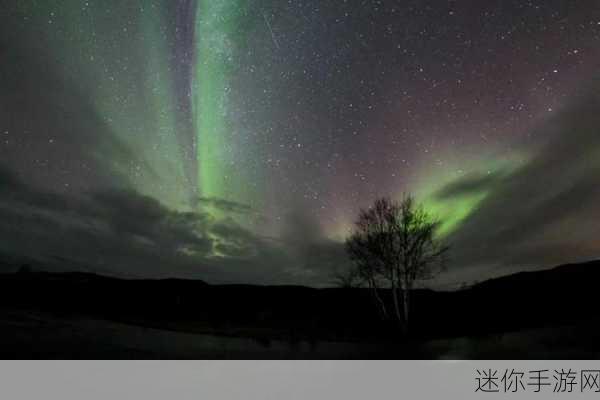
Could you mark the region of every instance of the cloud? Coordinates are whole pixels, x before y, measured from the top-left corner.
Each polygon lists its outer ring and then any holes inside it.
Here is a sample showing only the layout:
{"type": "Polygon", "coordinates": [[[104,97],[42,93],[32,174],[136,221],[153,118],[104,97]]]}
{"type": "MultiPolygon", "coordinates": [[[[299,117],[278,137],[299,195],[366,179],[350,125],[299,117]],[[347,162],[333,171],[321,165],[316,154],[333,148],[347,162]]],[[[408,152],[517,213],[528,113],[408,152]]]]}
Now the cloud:
{"type": "MultiPolygon", "coordinates": [[[[206,234],[209,219],[207,215],[196,213],[184,213],[170,210],[155,200],[132,191],[109,190],[73,196],[52,193],[26,185],[4,167],[0,167],[0,176],[12,176],[8,185],[6,179],[0,180],[0,190],[11,195],[0,196],[0,231],[1,245],[6,252],[47,258],[51,256],[67,257],[86,264],[91,268],[101,264],[112,265],[113,272],[118,274],[120,269],[141,274],[155,275],[160,268],[168,268],[161,273],[168,273],[169,263],[167,259],[172,256],[175,260],[182,258],[185,252],[200,256],[209,255],[212,249],[212,241],[206,234]],[[158,254],[162,256],[145,265],[146,271],[133,267],[147,261],[158,254]],[[157,265],[161,259],[166,261],[164,265],[157,265]]],[[[172,273],[177,275],[177,267],[172,273]]]]}
{"type": "Polygon", "coordinates": [[[204,206],[209,207],[228,213],[248,214],[254,212],[251,206],[246,204],[232,201],[215,197],[199,197],[197,200],[199,204],[204,206]]]}
{"type": "Polygon", "coordinates": [[[504,171],[495,171],[497,172],[476,173],[470,174],[460,179],[451,182],[436,192],[434,195],[436,199],[441,201],[476,194],[487,191],[491,187],[498,183],[504,175],[504,171]]]}
{"type": "Polygon", "coordinates": [[[551,266],[556,264],[599,257],[600,253],[600,243],[596,239],[600,233],[600,110],[600,95],[598,90],[592,90],[579,97],[532,133],[535,137],[548,138],[543,145],[532,149],[529,161],[516,170],[500,177],[470,177],[456,181],[440,190],[437,196],[446,199],[475,191],[484,191],[488,194],[479,205],[448,238],[452,245],[453,265],[457,268],[467,268],[475,266],[494,268],[501,267],[521,268],[551,266]]]}
{"type": "Polygon", "coordinates": [[[0,187],[6,189],[0,192],[0,196],[5,196],[9,194],[16,189],[20,189],[21,183],[16,175],[12,171],[5,167],[0,164],[0,187]]]}
{"type": "Polygon", "coordinates": [[[327,281],[329,263],[323,261],[339,254],[328,252],[330,244],[317,230],[316,224],[306,230],[306,225],[296,224],[283,241],[262,237],[240,225],[232,217],[216,218],[207,211],[185,212],[170,209],[155,199],[132,190],[108,189],[74,195],[56,194],[26,184],[20,177],[0,164],[0,253],[26,256],[37,260],[46,267],[51,266],[56,269],[83,269],[120,276],[151,277],[175,276],[207,280],[211,282],[286,283],[321,284],[327,281]]]}
{"type": "Polygon", "coordinates": [[[207,226],[211,221],[210,216],[206,214],[174,211],[168,209],[155,199],[140,194],[130,190],[126,191],[113,190],[95,193],[90,197],[91,211],[92,215],[106,224],[111,232],[120,237],[136,238],[144,242],[161,248],[161,251],[175,253],[182,250],[198,255],[209,255],[212,249],[212,241],[206,234],[207,226]]]}

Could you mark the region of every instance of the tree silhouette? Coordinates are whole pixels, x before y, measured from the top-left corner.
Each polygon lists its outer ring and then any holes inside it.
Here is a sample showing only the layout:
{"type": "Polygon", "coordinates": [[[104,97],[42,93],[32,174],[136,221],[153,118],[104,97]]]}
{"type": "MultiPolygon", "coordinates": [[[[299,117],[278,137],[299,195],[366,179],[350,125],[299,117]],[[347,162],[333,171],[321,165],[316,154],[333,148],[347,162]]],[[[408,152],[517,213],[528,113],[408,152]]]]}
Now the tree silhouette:
{"type": "Polygon", "coordinates": [[[355,288],[360,287],[362,283],[362,279],[357,269],[353,268],[341,268],[336,270],[332,272],[331,277],[332,280],[335,285],[340,288],[355,288]]]}
{"type": "Polygon", "coordinates": [[[399,204],[385,197],[377,199],[370,208],[361,210],[354,226],[354,231],[346,241],[346,248],[350,258],[354,262],[357,274],[370,286],[384,318],[389,316],[386,304],[381,294],[383,288],[391,289],[393,316],[407,331],[410,313],[410,296],[416,281],[432,278],[445,265],[445,257],[448,247],[440,244],[435,235],[440,222],[433,219],[422,207],[417,205],[411,196],[405,196],[399,204]]]}

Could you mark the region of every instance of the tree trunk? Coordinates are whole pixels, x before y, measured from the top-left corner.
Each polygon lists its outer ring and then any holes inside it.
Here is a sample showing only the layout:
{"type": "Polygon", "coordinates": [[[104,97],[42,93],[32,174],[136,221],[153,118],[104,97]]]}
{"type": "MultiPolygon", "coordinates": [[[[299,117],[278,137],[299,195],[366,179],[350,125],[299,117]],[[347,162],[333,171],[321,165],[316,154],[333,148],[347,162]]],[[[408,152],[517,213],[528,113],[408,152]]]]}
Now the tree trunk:
{"type": "Polygon", "coordinates": [[[372,292],[374,296],[376,301],[379,306],[382,316],[383,319],[386,320],[388,319],[388,316],[384,301],[381,298],[378,291],[376,284],[372,282],[369,282],[370,287],[371,285],[372,292]]]}
{"type": "Polygon", "coordinates": [[[409,321],[409,304],[410,292],[410,288],[406,288],[403,292],[403,305],[404,311],[405,323],[408,329],[409,321]]]}
{"type": "Polygon", "coordinates": [[[410,312],[410,306],[411,284],[407,281],[405,281],[405,283],[403,293],[403,306],[405,322],[404,330],[405,328],[405,333],[408,333],[409,329],[409,324],[410,318],[409,320],[410,312]]]}
{"type": "Polygon", "coordinates": [[[392,283],[392,292],[394,307],[395,312],[398,323],[402,324],[402,318],[399,305],[398,290],[397,284],[396,286],[395,283],[392,283]]]}

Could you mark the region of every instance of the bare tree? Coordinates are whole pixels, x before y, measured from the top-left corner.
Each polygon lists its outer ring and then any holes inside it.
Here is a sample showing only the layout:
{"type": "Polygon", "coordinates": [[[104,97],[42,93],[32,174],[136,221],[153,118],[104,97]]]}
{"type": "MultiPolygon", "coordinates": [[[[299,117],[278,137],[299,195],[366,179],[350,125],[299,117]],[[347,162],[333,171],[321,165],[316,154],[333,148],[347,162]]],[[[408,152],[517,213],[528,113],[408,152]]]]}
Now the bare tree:
{"type": "Polygon", "coordinates": [[[360,287],[362,283],[362,279],[357,268],[345,268],[337,269],[331,275],[332,280],[337,287],[344,288],[353,288],[360,287]]]}
{"type": "Polygon", "coordinates": [[[379,291],[385,287],[391,290],[393,312],[394,318],[408,329],[410,310],[410,296],[416,282],[433,277],[444,265],[445,257],[448,247],[440,244],[436,237],[436,231],[440,223],[433,219],[421,206],[417,206],[412,197],[406,196],[399,204],[385,197],[377,199],[370,208],[361,210],[352,234],[346,241],[346,248],[350,257],[354,262],[358,273],[373,291],[383,313],[387,316],[387,309],[379,291]]]}

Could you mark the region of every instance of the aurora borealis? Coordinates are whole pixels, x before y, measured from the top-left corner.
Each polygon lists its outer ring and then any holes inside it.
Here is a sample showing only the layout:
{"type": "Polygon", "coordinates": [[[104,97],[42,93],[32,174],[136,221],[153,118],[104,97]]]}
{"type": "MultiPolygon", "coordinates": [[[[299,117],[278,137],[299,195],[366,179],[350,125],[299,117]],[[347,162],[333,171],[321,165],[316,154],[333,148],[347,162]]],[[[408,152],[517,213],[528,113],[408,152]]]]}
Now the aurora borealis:
{"type": "Polygon", "coordinates": [[[230,0],[64,1],[10,0],[0,13],[0,215],[0,253],[10,258],[25,256],[42,263],[132,276],[181,276],[231,282],[326,284],[330,272],[346,262],[341,244],[359,208],[368,206],[375,196],[414,193],[443,223],[441,233],[453,246],[452,266],[441,280],[449,285],[518,270],[599,257],[598,224],[598,155],[600,148],[597,93],[600,61],[600,5],[593,1],[291,1],[287,2],[230,0]]]}

